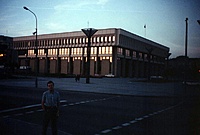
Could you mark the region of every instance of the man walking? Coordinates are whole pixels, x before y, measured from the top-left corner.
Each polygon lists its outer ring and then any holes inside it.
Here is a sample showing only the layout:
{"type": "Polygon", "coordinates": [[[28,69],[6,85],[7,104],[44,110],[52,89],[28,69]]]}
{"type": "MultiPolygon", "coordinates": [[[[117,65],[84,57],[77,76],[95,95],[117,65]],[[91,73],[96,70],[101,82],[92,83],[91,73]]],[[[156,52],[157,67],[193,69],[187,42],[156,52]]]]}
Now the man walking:
{"type": "Polygon", "coordinates": [[[52,134],[53,135],[57,135],[57,120],[59,113],[60,97],[60,96],[59,92],[55,91],[54,88],[54,83],[52,81],[48,81],[50,82],[47,82],[48,91],[45,91],[42,96],[42,107],[44,111],[44,113],[43,127],[42,134],[45,135],[46,135],[47,130],[49,122],[51,122],[52,134]]]}

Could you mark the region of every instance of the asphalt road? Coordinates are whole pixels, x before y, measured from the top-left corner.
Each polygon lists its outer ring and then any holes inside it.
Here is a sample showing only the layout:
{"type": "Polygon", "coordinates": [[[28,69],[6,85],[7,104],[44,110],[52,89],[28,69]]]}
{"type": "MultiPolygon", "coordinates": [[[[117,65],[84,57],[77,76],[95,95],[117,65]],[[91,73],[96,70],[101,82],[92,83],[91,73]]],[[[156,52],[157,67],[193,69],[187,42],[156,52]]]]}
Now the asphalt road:
{"type": "MultiPolygon", "coordinates": [[[[133,96],[110,94],[103,94],[69,91],[60,91],[62,101],[60,111],[60,115],[58,122],[59,135],[96,135],[100,134],[117,135],[192,135],[200,135],[200,102],[199,100],[200,90],[198,86],[188,86],[185,91],[181,96],[175,97],[133,96]]],[[[0,98],[1,103],[0,116],[0,124],[1,134],[6,135],[20,135],[22,134],[37,135],[41,133],[43,113],[40,105],[42,93],[47,89],[36,88],[17,87],[5,86],[0,86],[1,91],[0,98]]],[[[50,127],[48,131],[50,135],[50,127]]]]}

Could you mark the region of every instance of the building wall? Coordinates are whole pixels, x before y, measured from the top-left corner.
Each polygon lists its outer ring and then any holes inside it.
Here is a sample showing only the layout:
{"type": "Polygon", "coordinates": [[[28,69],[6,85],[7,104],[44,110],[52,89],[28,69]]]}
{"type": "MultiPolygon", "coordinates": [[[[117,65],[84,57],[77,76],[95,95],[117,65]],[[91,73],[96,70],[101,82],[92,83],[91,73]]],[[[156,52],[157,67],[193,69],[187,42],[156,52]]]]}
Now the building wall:
{"type": "Polygon", "coordinates": [[[109,72],[110,66],[110,61],[108,60],[102,60],[101,64],[102,70],[101,71],[101,75],[105,75],[111,73],[109,72]]]}
{"type": "Polygon", "coordinates": [[[39,73],[45,73],[45,72],[46,68],[45,70],[46,65],[45,67],[46,63],[46,60],[45,59],[41,59],[40,61],[39,59],[39,73]]]}
{"type": "MultiPolygon", "coordinates": [[[[121,29],[110,28],[112,29],[103,29],[98,31],[91,39],[91,52],[90,71],[90,75],[100,74],[101,75],[105,75],[111,73],[116,76],[123,77],[146,77],[149,69],[148,62],[152,65],[151,73],[153,74],[158,72],[162,72],[158,69],[164,65],[165,58],[168,56],[169,48],[154,42],[138,36],[134,34],[121,29]],[[149,56],[150,60],[149,62],[147,56],[149,56]]],[[[78,74],[85,75],[86,73],[87,39],[83,33],[79,31],[80,32],[69,32],[56,34],[52,34],[38,35],[38,57],[40,60],[40,68],[39,72],[44,73],[61,73],[78,74]],[[43,59],[45,58],[49,58],[49,61],[44,62],[43,59]]],[[[19,58],[23,59],[27,54],[30,61],[30,65],[34,71],[34,66],[33,62],[35,57],[35,36],[25,36],[23,37],[18,37],[14,38],[14,47],[19,53],[19,58]]]]}
{"type": "Polygon", "coordinates": [[[79,59],[75,60],[74,59],[73,66],[73,74],[79,75],[80,73],[81,75],[81,60],[79,59]]]}
{"type": "Polygon", "coordinates": [[[67,71],[68,68],[68,61],[66,60],[61,60],[61,73],[65,74],[69,73],[67,72],[68,70],[67,71]]]}
{"type": "Polygon", "coordinates": [[[50,60],[50,73],[56,73],[56,69],[57,61],[55,60],[50,60]]]}

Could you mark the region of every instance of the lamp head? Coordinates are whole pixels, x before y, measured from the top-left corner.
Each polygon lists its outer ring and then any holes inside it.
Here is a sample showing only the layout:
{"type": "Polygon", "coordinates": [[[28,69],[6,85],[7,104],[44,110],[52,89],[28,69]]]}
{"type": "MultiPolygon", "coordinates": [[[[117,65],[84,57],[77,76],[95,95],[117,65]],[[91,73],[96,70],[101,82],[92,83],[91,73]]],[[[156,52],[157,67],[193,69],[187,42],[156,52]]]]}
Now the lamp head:
{"type": "Polygon", "coordinates": [[[197,21],[200,26],[200,20],[197,20],[197,21]]]}
{"type": "Polygon", "coordinates": [[[23,8],[26,10],[30,10],[28,8],[24,6],[23,8]]]}

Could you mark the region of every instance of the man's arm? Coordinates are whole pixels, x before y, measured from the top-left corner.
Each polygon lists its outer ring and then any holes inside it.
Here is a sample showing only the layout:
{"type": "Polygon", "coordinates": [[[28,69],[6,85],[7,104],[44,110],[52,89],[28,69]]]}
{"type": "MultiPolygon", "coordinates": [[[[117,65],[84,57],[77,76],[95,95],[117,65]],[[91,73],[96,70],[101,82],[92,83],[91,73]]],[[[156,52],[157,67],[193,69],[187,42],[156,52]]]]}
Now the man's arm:
{"type": "Polygon", "coordinates": [[[45,110],[45,104],[44,106],[45,100],[45,94],[43,92],[41,104],[42,105],[42,109],[45,110]]]}
{"type": "Polygon", "coordinates": [[[42,104],[42,109],[45,110],[44,101],[42,99],[41,106],[42,104]]]}

